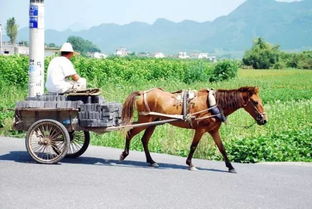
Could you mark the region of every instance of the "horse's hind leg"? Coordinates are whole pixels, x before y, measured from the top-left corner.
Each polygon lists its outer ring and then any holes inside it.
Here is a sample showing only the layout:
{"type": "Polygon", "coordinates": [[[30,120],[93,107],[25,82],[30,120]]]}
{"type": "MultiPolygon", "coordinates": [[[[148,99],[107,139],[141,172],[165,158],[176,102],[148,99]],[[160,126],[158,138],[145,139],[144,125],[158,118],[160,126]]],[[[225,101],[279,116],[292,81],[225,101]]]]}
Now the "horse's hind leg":
{"type": "Polygon", "coordinates": [[[146,129],[144,134],[141,140],[143,145],[144,151],[146,156],[146,160],[150,165],[154,167],[158,167],[158,165],[152,158],[149,151],[148,146],[149,139],[150,139],[154,131],[156,126],[151,126],[146,129]]]}
{"type": "Polygon", "coordinates": [[[132,138],[146,128],[144,127],[137,127],[139,128],[134,128],[128,131],[127,133],[125,145],[125,149],[124,150],[120,156],[120,161],[122,161],[129,155],[130,143],[132,138]]]}
{"type": "Polygon", "coordinates": [[[226,166],[229,170],[229,172],[233,173],[237,173],[236,172],[234,168],[228,158],[227,155],[225,148],[223,144],[220,136],[219,131],[213,131],[215,132],[210,132],[211,136],[213,137],[214,141],[216,144],[219,150],[223,156],[226,166]]]}
{"type": "Polygon", "coordinates": [[[190,170],[197,170],[195,166],[192,163],[192,158],[195,151],[200,140],[205,132],[205,130],[199,129],[201,130],[196,130],[193,140],[191,145],[189,154],[187,158],[186,163],[189,167],[190,170]]]}

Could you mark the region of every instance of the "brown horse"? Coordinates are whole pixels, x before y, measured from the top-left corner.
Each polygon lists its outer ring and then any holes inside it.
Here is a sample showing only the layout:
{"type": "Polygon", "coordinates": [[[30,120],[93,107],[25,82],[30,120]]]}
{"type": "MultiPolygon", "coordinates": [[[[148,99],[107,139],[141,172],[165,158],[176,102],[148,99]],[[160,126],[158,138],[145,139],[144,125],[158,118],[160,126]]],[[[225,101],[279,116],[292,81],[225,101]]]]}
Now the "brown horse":
{"type": "MultiPolygon", "coordinates": [[[[220,120],[212,116],[209,110],[208,97],[209,90],[203,89],[197,92],[196,97],[191,100],[188,107],[188,114],[194,116],[187,120],[179,120],[174,122],[170,122],[171,125],[189,129],[194,129],[195,133],[186,162],[191,170],[197,170],[192,163],[192,157],[198,144],[204,133],[208,132],[212,137],[223,157],[226,165],[230,172],[235,172],[235,170],[228,158],[220,136],[219,130],[222,123],[220,120]]],[[[137,123],[143,123],[169,119],[161,114],[157,115],[150,115],[145,113],[152,112],[173,115],[181,115],[183,111],[181,101],[177,98],[177,94],[164,91],[161,89],[156,88],[148,91],[136,91],[129,95],[123,105],[122,116],[122,121],[126,124],[130,124],[132,119],[135,106],[136,104],[136,109],[139,114],[137,123]]],[[[259,91],[257,87],[240,87],[242,88],[231,90],[216,90],[215,95],[217,105],[221,111],[226,116],[243,107],[256,121],[260,125],[264,125],[267,121],[262,103],[258,93],[259,91]]],[[[120,157],[120,160],[124,160],[128,156],[129,152],[130,142],[133,137],[141,131],[146,130],[141,140],[142,140],[147,162],[154,167],[158,167],[157,163],[151,157],[148,147],[149,140],[155,129],[156,125],[137,127],[130,130],[127,133],[125,148],[120,157]]]]}

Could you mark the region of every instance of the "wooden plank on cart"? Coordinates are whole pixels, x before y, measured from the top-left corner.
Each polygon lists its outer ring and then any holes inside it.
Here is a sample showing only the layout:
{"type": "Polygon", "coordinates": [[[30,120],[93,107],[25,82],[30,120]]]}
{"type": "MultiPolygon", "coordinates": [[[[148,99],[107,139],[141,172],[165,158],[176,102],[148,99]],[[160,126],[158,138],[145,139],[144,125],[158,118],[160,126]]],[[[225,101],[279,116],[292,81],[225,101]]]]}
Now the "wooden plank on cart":
{"type": "Polygon", "coordinates": [[[89,88],[91,89],[79,90],[72,92],[70,92],[66,95],[71,96],[96,96],[101,94],[101,90],[98,88],[89,88]]]}

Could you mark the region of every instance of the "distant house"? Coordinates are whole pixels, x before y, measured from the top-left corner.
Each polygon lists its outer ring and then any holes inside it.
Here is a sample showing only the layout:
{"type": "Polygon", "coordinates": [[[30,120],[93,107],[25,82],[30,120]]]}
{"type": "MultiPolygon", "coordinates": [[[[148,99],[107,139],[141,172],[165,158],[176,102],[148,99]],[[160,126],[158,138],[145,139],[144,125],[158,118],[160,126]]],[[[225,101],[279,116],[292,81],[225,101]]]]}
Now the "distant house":
{"type": "MultiPolygon", "coordinates": [[[[28,46],[27,46],[20,44],[16,44],[14,47],[11,43],[5,42],[4,42],[2,46],[2,53],[5,55],[13,55],[15,54],[24,55],[28,56],[30,51],[28,46]]],[[[59,53],[59,48],[49,47],[45,47],[44,57],[45,56],[51,56],[59,53]]]]}
{"type": "Polygon", "coordinates": [[[139,57],[149,57],[150,55],[150,53],[148,52],[140,52],[136,55],[139,57]]]}
{"type": "Polygon", "coordinates": [[[4,42],[2,46],[2,53],[5,55],[22,54],[20,55],[29,55],[29,47],[17,44],[15,46],[8,42],[4,42]]]}
{"type": "Polygon", "coordinates": [[[90,56],[94,58],[100,59],[104,59],[108,57],[109,56],[103,53],[95,52],[93,53],[91,53],[90,56]]]}
{"type": "Polygon", "coordinates": [[[197,56],[198,59],[208,59],[208,53],[199,53],[197,56]]]}
{"type": "Polygon", "coordinates": [[[59,48],[51,47],[45,47],[45,57],[50,56],[52,56],[58,54],[60,49],[59,48]]]}
{"type": "Polygon", "coordinates": [[[180,59],[187,59],[191,57],[189,56],[188,56],[186,52],[179,52],[178,57],[180,59]]]}
{"type": "Polygon", "coordinates": [[[165,58],[166,57],[162,52],[158,52],[154,54],[153,57],[156,58],[165,58]]]}
{"type": "Polygon", "coordinates": [[[208,53],[197,53],[195,54],[194,55],[193,53],[192,58],[199,59],[206,59],[212,62],[216,62],[217,60],[216,56],[209,55],[208,53]]]}
{"type": "Polygon", "coordinates": [[[121,49],[117,49],[115,55],[118,56],[123,57],[128,55],[128,50],[125,48],[119,48],[121,49]]]}
{"type": "Polygon", "coordinates": [[[217,60],[216,56],[208,56],[208,58],[207,59],[212,62],[217,62],[217,60]]]}

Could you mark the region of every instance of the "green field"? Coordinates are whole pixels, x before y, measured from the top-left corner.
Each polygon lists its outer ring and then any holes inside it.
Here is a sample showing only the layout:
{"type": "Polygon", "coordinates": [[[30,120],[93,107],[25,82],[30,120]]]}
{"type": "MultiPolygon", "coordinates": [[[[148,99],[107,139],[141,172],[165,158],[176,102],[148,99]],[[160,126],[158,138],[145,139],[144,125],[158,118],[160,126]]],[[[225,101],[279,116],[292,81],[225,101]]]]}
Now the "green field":
{"type": "MultiPolygon", "coordinates": [[[[260,86],[260,92],[269,120],[268,124],[264,126],[255,125],[248,129],[242,127],[252,124],[254,121],[247,113],[242,110],[237,111],[228,118],[229,123],[221,127],[221,133],[230,158],[237,162],[282,161],[312,161],[312,70],[239,70],[238,76],[234,79],[226,81],[214,83],[199,81],[189,83],[174,79],[167,80],[160,78],[156,80],[135,78],[130,81],[117,82],[109,77],[114,75],[105,75],[106,80],[101,78],[101,72],[98,68],[94,68],[88,79],[93,87],[97,86],[102,88],[102,94],[107,101],[123,102],[126,97],[133,91],[140,90],[145,90],[156,87],[160,87],[172,92],[181,89],[221,88],[226,89],[238,88],[242,86],[260,86]]],[[[156,128],[155,132],[150,141],[150,151],[184,156],[188,154],[190,144],[192,140],[193,131],[181,129],[168,125],[163,125],[156,128]]],[[[27,83],[22,85],[9,85],[2,82],[0,86],[1,90],[0,115],[0,135],[24,136],[23,133],[10,130],[13,113],[5,110],[9,108],[13,108],[16,101],[24,99],[27,94],[27,83]]],[[[92,134],[92,144],[96,145],[123,148],[124,144],[124,135],[120,132],[113,132],[101,135],[92,134]]],[[[211,138],[207,134],[202,139],[195,154],[196,158],[213,159],[222,159],[211,138]]],[[[140,139],[142,134],[132,139],[131,150],[143,150],[140,139]]],[[[173,70],[182,63],[166,61],[159,64],[164,65],[168,62],[173,70]]],[[[141,64],[136,59],[135,64],[141,64]]],[[[149,61],[144,60],[144,64],[149,61]]],[[[152,60],[151,62],[160,62],[152,60]]],[[[106,63],[102,63],[103,67],[106,63]]]]}

